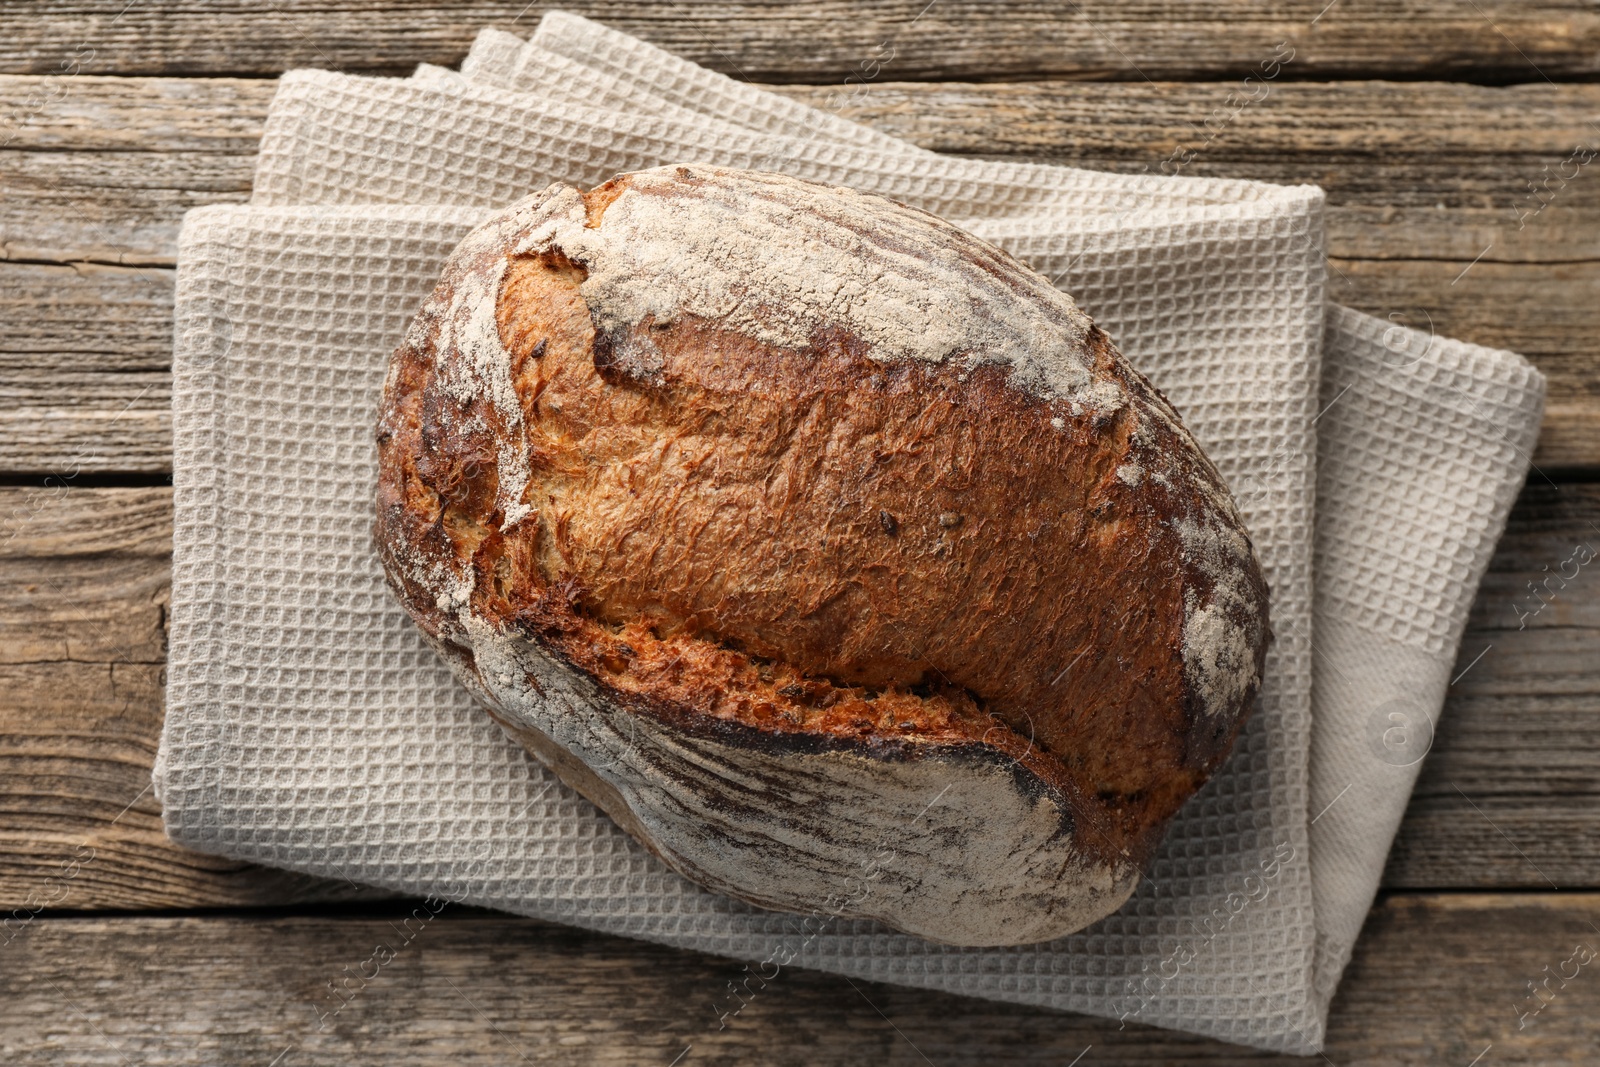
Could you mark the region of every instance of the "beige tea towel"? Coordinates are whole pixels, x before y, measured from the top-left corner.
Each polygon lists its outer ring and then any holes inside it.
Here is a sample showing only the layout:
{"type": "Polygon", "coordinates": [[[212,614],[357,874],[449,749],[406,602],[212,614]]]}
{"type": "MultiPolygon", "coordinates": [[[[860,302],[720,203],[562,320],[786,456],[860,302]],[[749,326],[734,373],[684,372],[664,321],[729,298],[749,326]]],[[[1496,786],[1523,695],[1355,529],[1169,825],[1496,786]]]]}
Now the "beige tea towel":
{"type": "MultiPolygon", "coordinates": [[[[1375,893],[1383,864],[1435,727],[1468,608],[1533,452],[1542,408],[1543,378],[1518,356],[1431,337],[1347,309],[1332,307],[1324,339],[1319,446],[1314,583],[1315,650],[1311,767],[1312,856],[1318,951],[1315,982],[1322,1002],[1331,996],[1375,893]],[[1412,429],[1396,439],[1389,432],[1402,425],[1412,429]]],[[[672,107],[759,132],[801,134],[835,142],[884,145],[883,136],[858,125],[709,71],[579,16],[556,12],[544,17],[529,43],[492,28],[479,34],[461,74],[487,84],[560,100],[589,99],[661,113],[672,107]]]]}
{"type": "Polygon", "coordinates": [[[1341,308],[1329,314],[1326,343],[1350,354],[1316,389],[1316,345],[1322,334],[1319,195],[1248,183],[1101,176],[1077,170],[949,161],[724,79],[581,20],[551,16],[528,47],[485,36],[461,76],[425,70],[417,84],[304,73],[286,78],[264,143],[258,201],[292,206],[199,211],[186,226],[180,272],[177,399],[179,519],[169,714],[157,776],[173,837],[211,851],[421,892],[455,886],[477,902],[712,951],[1176,1026],[1269,1047],[1309,1051],[1319,1046],[1326,998],[1368,903],[1415,768],[1387,748],[1312,766],[1309,785],[1346,775],[1362,802],[1330,839],[1346,848],[1325,879],[1318,836],[1307,847],[1310,652],[1317,650],[1318,741],[1343,716],[1335,745],[1367,729],[1361,708],[1387,687],[1436,716],[1443,684],[1430,684],[1449,658],[1536,428],[1540,381],[1516,356],[1396,332],[1341,308]],[[1070,939],[1019,950],[951,950],[836,917],[776,917],[703,892],[675,877],[486,727],[390,601],[368,547],[371,416],[384,359],[450,245],[481,212],[556,178],[584,182],[671,159],[759,165],[886,192],[960,219],[1058,278],[1178,404],[1241,498],[1273,580],[1280,635],[1264,704],[1225,772],[1187,808],[1145,886],[1121,913],[1070,939]],[[1318,466],[1320,493],[1343,493],[1350,523],[1315,525],[1319,575],[1341,567],[1343,602],[1315,602],[1315,625],[1346,626],[1331,648],[1311,643],[1312,430],[1346,436],[1350,455],[1318,466]],[[1407,538],[1381,546],[1410,569],[1400,597],[1366,596],[1375,564],[1359,537],[1399,505],[1407,538]],[[548,37],[561,43],[540,64],[611,108],[513,91],[530,51],[548,37]],[[1397,449],[1387,418],[1404,410],[1429,448],[1397,449]],[[1330,655],[1357,680],[1336,693],[1324,684],[1330,655]],[[705,100],[721,117],[691,119],[705,100]],[[642,70],[655,95],[623,75],[642,70]]]}

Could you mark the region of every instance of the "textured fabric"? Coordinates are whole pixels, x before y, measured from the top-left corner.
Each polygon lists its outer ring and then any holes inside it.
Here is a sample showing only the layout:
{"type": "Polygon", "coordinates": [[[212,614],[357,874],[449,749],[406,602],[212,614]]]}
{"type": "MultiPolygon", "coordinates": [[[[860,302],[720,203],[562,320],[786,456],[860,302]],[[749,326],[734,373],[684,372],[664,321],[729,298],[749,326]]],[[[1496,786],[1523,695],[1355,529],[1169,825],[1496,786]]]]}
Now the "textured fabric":
{"type": "Polygon", "coordinates": [[[388,353],[466,222],[458,210],[366,206],[333,208],[209,208],[188,217],[181,247],[179,350],[176,600],[161,795],[171,836],[207,851],[418,892],[451,892],[473,902],[758,961],[788,948],[799,963],[859,976],[1155,1020],[1202,1014],[1233,1023],[1225,1033],[1247,1038],[1263,1016],[1279,1031],[1306,1027],[1311,933],[1304,841],[1304,767],[1296,804],[1279,813],[1270,802],[1295,744],[1267,706],[1256,716],[1229,768],[1186,811],[1144,888],[1121,913],[1062,943],[1007,950],[951,950],[855,921],[803,924],[704,892],[677,877],[507,742],[438,664],[390,596],[370,547],[373,417],[388,353]],[[1277,864],[1265,900],[1225,924],[1226,897],[1273,863],[1275,845],[1293,841],[1298,861],[1277,864]],[[1226,979],[1257,942],[1282,946],[1252,998],[1226,979]],[[1189,943],[1208,916],[1219,925],[1206,950],[1171,982],[1156,977],[1163,956],[1189,943]]]}
{"type": "MultiPolygon", "coordinates": [[[[1319,1004],[1329,1001],[1375,894],[1383,864],[1443,704],[1449,671],[1473,595],[1520,485],[1536,439],[1543,400],[1543,377],[1513,354],[1438,339],[1346,309],[1330,307],[1324,343],[1315,529],[1313,738],[1311,752],[1312,868],[1317,934],[1316,991],[1319,1004]]],[[[566,103],[582,103],[604,85],[605,98],[659,114],[672,104],[657,87],[674,84],[677,101],[697,102],[705,117],[765,132],[787,129],[832,130],[836,116],[791,117],[784,128],[730,101],[758,91],[684,62],[635,39],[574,16],[552,13],[525,46],[506,34],[486,29],[473,48],[475,79],[566,103]],[[572,66],[577,59],[596,72],[586,79],[572,66]]],[[[1056,279],[1083,301],[1092,300],[1087,277],[1056,279]]]]}
{"type": "MultiPolygon", "coordinates": [[[[559,177],[592,185],[615,172],[689,158],[769,167],[878,192],[950,216],[1015,251],[1074,291],[1135,363],[1170,395],[1231,485],[1250,488],[1240,499],[1273,591],[1279,637],[1270,653],[1260,710],[1225,773],[1176,821],[1137,899],[1114,922],[1056,946],[1083,975],[1091,996],[1139,1019],[1164,1020],[1183,999],[1198,1003],[1183,1014],[1253,1028],[1263,1013],[1285,1016],[1276,1028],[1291,1033],[1317,1026],[1309,1008],[1313,938],[1304,815],[1310,698],[1310,571],[1317,353],[1322,327],[1321,191],[1250,183],[1131,177],[1108,183],[1100,175],[1068,168],[924,159],[649,115],[603,112],[579,103],[431,78],[420,84],[302,71],[285,76],[263,139],[254,202],[345,204],[436,201],[496,206],[559,177]],[[1250,943],[1266,932],[1281,948],[1262,977],[1263,997],[1241,1000],[1223,979],[1245,968],[1250,943]],[[1159,972],[1176,947],[1161,935],[1203,922],[1230,920],[1170,982],[1159,972]],[[1274,872],[1265,896],[1244,915],[1231,917],[1227,899],[1265,868],[1274,872]],[[1119,971],[1098,978],[1090,946],[1118,961],[1119,971]]],[[[1092,1008],[1072,990],[1054,986],[1050,1003],[1092,1008]]],[[[910,958],[922,943],[897,936],[888,951],[910,958]]]]}
{"type": "Polygon", "coordinates": [[[1535,447],[1544,397],[1544,378],[1524,360],[1510,353],[1431,336],[1341,307],[1329,307],[1325,339],[1317,487],[1314,622],[1316,648],[1310,785],[1312,867],[1317,937],[1316,991],[1319,1004],[1330,1000],[1376,892],[1389,848],[1437,725],[1473,596],[1500,536],[1535,447]]]}
{"type": "MultiPolygon", "coordinates": [[[[554,11],[543,17],[526,48],[514,36],[490,29],[482,32],[462,72],[474,80],[512,90],[537,86],[570,74],[584,85],[586,98],[600,106],[637,113],[642,109],[658,114],[674,108],[705,119],[714,118],[763,133],[901,153],[938,157],[877,130],[712,72],[641,41],[578,16],[554,11]]],[[[868,57],[840,92],[834,110],[848,102],[851,89],[881,72],[875,57],[868,57]]]]}
{"type": "Polygon", "coordinates": [[[171,836],[201,850],[417,892],[453,890],[478,903],[753,961],[776,957],[841,973],[1156,1023],[1264,1047],[1306,1052],[1320,1047],[1326,1003],[1364,915],[1416,770],[1386,750],[1366,767],[1349,740],[1384,702],[1405,699],[1435,718],[1467,605],[1520,480],[1543,396],[1539,375],[1512,354],[1412,336],[1342,308],[1327,316],[1328,372],[1317,372],[1323,329],[1320,191],[1248,182],[1105,175],[1065,168],[950,160],[698,68],[582,19],[552,14],[529,45],[486,31],[459,74],[426,68],[412,82],[299,71],[286,76],[268,119],[253,206],[191,212],[180,247],[175,398],[177,519],[168,713],[156,775],[171,836]],[[763,167],[884,193],[953,218],[1053,276],[1175,402],[1240,499],[1272,586],[1275,641],[1262,703],[1226,768],[1184,809],[1141,890],[1119,913],[1061,942],[998,951],[937,946],[860,921],[773,915],[706,892],[677,877],[504,739],[437,663],[388,593],[370,546],[373,418],[387,356],[453,243],[482,215],[557,178],[590,185],[622,169],[694,161],[763,167]],[[1313,632],[1327,617],[1340,635],[1336,648],[1317,647],[1313,738],[1313,632]],[[1340,598],[1312,598],[1312,546],[1320,577],[1337,574],[1340,598]],[[1372,772],[1309,826],[1344,783],[1372,772]],[[1325,688],[1329,670],[1358,681],[1325,688]]]}

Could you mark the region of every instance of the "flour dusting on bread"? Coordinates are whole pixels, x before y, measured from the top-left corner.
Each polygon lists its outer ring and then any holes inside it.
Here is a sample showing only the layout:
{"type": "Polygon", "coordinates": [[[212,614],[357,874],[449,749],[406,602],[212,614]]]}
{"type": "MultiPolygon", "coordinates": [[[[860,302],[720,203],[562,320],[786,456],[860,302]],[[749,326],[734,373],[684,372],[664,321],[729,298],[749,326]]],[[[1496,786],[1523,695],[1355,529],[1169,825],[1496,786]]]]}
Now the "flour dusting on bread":
{"type": "MultiPolygon", "coordinates": [[[[1108,413],[1126,400],[1115,384],[1092,372],[1086,341],[1092,323],[1070,298],[1004,252],[926,212],[854,190],[832,187],[821,197],[816,184],[772,174],[677,166],[636,173],[593,226],[576,191],[563,190],[545,201],[547,219],[517,251],[534,252],[558,248],[589,271],[583,290],[603,334],[626,337],[640,323],[667,323],[692,314],[777,347],[803,348],[823,330],[840,330],[861,338],[873,360],[1010,364],[1015,385],[1043,399],[1063,399],[1108,413]]],[[[660,368],[649,352],[637,353],[637,369],[647,375],[660,368]]]]}

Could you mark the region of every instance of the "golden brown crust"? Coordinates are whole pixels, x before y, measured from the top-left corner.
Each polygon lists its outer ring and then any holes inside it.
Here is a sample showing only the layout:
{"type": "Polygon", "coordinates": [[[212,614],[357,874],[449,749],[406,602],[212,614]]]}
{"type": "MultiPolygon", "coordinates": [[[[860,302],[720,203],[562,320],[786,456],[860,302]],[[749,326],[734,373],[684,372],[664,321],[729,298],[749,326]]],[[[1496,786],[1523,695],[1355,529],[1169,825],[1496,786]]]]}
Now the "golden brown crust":
{"type": "MultiPolygon", "coordinates": [[[[1080,346],[1084,364],[1127,401],[1099,407],[1021,389],[1010,365],[977,360],[879,360],[861,334],[841,327],[812,330],[803,343],[782,348],[701,314],[648,317],[619,329],[585,297],[588,268],[574,248],[517,249],[510,243],[455,266],[393,360],[380,426],[377,544],[402,601],[425,631],[473,671],[472,651],[450,620],[460,609],[538,645],[635,715],[774,752],[840,747],[876,759],[957,759],[962,752],[1008,759],[1028,786],[1059,797],[1085,854],[1144,862],[1170,818],[1227,754],[1257,690],[1266,644],[1266,588],[1252,554],[1242,569],[1196,551],[1193,530],[1243,538],[1219,479],[1163,399],[1092,326],[1080,346]],[[475,356],[466,344],[440,344],[442,311],[467,277],[494,269],[494,328],[508,361],[514,411],[490,387],[464,392],[452,375],[475,356]],[[1223,694],[1197,692],[1195,614],[1204,607],[1247,638],[1252,663],[1217,662],[1242,678],[1223,694]],[[526,461],[526,486],[501,485],[512,438],[526,461]],[[454,601],[444,576],[465,573],[466,605],[454,601]],[[1244,591],[1224,604],[1216,584],[1244,591]]],[[[604,232],[608,210],[633,184],[627,175],[584,196],[585,225],[604,232]]],[[[951,245],[1000,279],[1025,269],[971,238],[951,245]]],[[[654,196],[702,196],[689,177],[654,196]]]]}

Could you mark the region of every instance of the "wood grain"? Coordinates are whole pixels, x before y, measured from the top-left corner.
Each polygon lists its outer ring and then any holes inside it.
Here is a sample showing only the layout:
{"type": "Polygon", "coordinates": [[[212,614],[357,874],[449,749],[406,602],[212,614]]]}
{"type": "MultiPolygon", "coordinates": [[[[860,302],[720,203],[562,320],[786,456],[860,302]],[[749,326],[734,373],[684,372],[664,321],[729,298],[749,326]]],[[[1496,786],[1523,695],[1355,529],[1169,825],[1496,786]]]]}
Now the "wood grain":
{"type": "Polygon", "coordinates": [[[171,470],[170,369],[172,340],[173,271],[164,269],[116,267],[90,263],[70,264],[0,263],[0,314],[7,327],[0,337],[0,468],[12,471],[35,471],[70,480],[91,472],[118,471],[159,473],[171,470]]]}
{"type": "Polygon", "coordinates": [[[0,240],[0,253],[9,260],[173,265],[178,225],[187,209],[211,203],[247,200],[262,126],[275,81],[232,79],[99,78],[86,75],[72,78],[0,77],[0,240]]]}
{"type": "Polygon", "coordinates": [[[1375,907],[1332,1012],[1325,1060],[1274,1055],[1142,1026],[875,983],[794,968],[779,972],[724,1029],[713,1006],[742,971],[733,961],[447,906],[433,917],[425,904],[352,916],[119,918],[36,918],[0,947],[0,1041],[12,1062],[163,1065],[300,1063],[666,1065],[729,1064],[1041,1065],[1092,1064],[1467,1064],[1492,1043],[1494,1064],[1587,1064],[1600,1038],[1600,985],[1589,964],[1519,1029],[1516,1009],[1530,1010],[1526,984],[1559,969],[1579,944],[1600,950],[1600,895],[1525,895],[1402,895],[1375,907]]]}
{"type": "MultiPolygon", "coordinates": [[[[1600,85],[1489,87],[1359,82],[1337,86],[1284,82],[1228,123],[1183,172],[1320,182],[1329,190],[1330,296],[1366,311],[1530,355],[1551,378],[1549,413],[1537,460],[1544,467],[1600,466],[1600,374],[1592,358],[1600,307],[1589,295],[1600,280],[1600,185],[1588,167],[1542,194],[1549,204],[1533,216],[1525,188],[1593,132],[1590,117],[1600,112],[1600,85]]],[[[271,83],[241,79],[81,78],[0,77],[0,113],[28,113],[0,160],[0,269],[0,307],[15,326],[0,348],[0,472],[45,474],[80,470],[159,473],[171,469],[166,368],[170,359],[171,274],[130,265],[171,265],[181,213],[198,204],[245,200],[271,83]]],[[[966,154],[1044,159],[1112,169],[1158,168],[1177,146],[1203,144],[1195,131],[1232,90],[1218,85],[872,85],[849,113],[930,148],[966,154]]],[[[830,88],[796,87],[786,92],[825,105],[830,88]]]]}
{"type": "Polygon", "coordinates": [[[0,263],[0,313],[7,327],[0,335],[0,366],[19,383],[30,374],[41,376],[75,372],[100,376],[115,374],[137,375],[168,371],[171,362],[173,291],[173,273],[170,269],[120,267],[84,262],[64,264],[0,263]]]}
{"type": "Polygon", "coordinates": [[[6,907],[135,908],[281,903],[294,900],[369,899],[386,894],[193,853],[172,844],[165,836],[148,782],[163,715],[162,695],[171,547],[171,490],[161,489],[68,489],[59,484],[34,489],[0,488],[0,854],[0,900],[6,907]],[[69,884],[57,885],[52,877],[83,848],[95,856],[69,884]]]}
{"type": "MultiPolygon", "coordinates": [[[[256,904],[369,895],[362,891],[189,853],[164,839],[155,802],[146,790],[162,717],[161,688],[171,532],[170,489],[80,489],[0,487],[0,812],[0,904],[16,905],[49,892],[56,870],[81,842],[90,842],[99,856],[57,906],[77,909],[256,904]]],[[[1600,559],[1519,630],[1518,598],[1548,564],[1558,571],[1580,541],[1600,551],[1600,484],[1566,484],[1525,491],[1477,599],[1458,670],[1488,644],[1493,646],[1452,689],[1437,739],[1391,859],[1385,884],[1392,888],[1600,887],[1600,788],[1592,770],[1600,761],[1600,596],[1600,559]]]]}
{"type": "Polygon", "coordinates": [[[1386,886],[1424,886],[1448,870],[1449,886],[1553,888],[1594,885],[1600,868],[1600,834],[1593,828],[1577,829],[1600,814],[1600,636],[1600,484],[1550,485],[1535,477],[1521,495],[1474,602],[1435,744],[1426,761],[1387,864],[1386,886]]]}
{"type": "MultiPolygon", "coordinates": [[[[1244,106],[1242,83],[1095,84],[1046,82],[1007,85],[867,83],[841,108],[837,86],[777,86],[777,91],[945,153],[1160,173],[1180,146],[1195,154],[1186,165],[1169,162],[1167,172],[1323,185],[1329,195],[1329,253],[1344,258],[1522,262],[1562,262],[1600,258],[1600,161],[1564,163],[1578,145],[1600,150],[1600,84],[1488,87],[1451,83],[1301,83],[1279,80],[1248,91],[1260,99],[1244,106]]],[[[247,197],[260,130],[275,84],[258,79],[0,77],[0,115],[15,118],[0,156],[0,249],[7,258],[171,264],[182,212],[204,203],[241,201],[247,197]]]]}
{"type": "MultiPolygon", "coordinates": [[[[1559,262],[1600,258],[1600,127],[1600,85],[1544,83],[1499,87],[1442,82],[1295,82],[1283,77],[1246,88],[1241,81],[1194,84],[1137,82],[1113,85],[1049,82],[996,85],[869,84],[840,113],[939,152],[994,158],[1017,158],[1097,169],[1319,184],[1328,192],[1327,237],[1330,254],[1346,258],[1524,262],[1559,262]]],[[[794,86],[779,91],[820,108],[838,106],[838,88],[794,86]]]]}
{"type": "Polygon", "coordinates": [[[1122,80],[1215,78],[1250,71],[1283,40],[1295,45],[1297,74],[1306,77],[1440,77],[1508,82],[1582,76],[1596,72],[1600,19],[1587,3],[1497,0],[1445,6],[1415,0],[1253,3],[1231,0],[1199,6],[1168,0],[1116,3],[1098,0],[1062,5],[1034,0],[852,0],[640,4],[618,0],[525,5],[521,0],[470,0],[454,4],[366,0],[331,6],[304,0],[276,0],[264,5],[192,0],[155,5],[113,0],[11,1],[6,6],[7,35],[0,43],[0,71],[57,74],[86,67],[98,74],[274,74],[299,65],[404,73],[417,62],[454,63],[483,25],[528,33],[551,5],[584,14],[726,73],[762,81],[841,80],[887,45],[893,45],[892,76],[903,79],[1012,79],[1050,76],[1122,80]]]}

